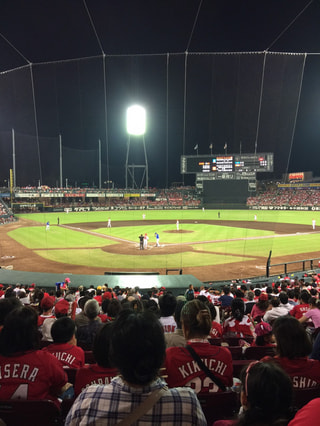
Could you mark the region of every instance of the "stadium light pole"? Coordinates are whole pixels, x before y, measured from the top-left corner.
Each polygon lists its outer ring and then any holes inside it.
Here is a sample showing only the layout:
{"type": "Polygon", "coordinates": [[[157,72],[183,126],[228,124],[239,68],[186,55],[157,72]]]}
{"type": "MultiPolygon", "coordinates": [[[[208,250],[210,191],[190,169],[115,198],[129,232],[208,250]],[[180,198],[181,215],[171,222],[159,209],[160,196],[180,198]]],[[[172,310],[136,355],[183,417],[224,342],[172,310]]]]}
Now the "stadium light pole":
{"type": "Polygon", "coordinates": [[[143,169],[143,174],[140,183],[140,190],[145,178],[145,185],[148,190],[148,163],[145,143],[146,121],[146,113],[145,109],[141,106],[137,105],[133,105],[127,109],[126,120],[126,127],[128,135],[127,149],[125,169],[126,169],[125,180],[125,185],[128,190],[128,176],[130,176],[132,183],[132,188],[138,187],[135,180],[135,169],[143,169]],[[136,164],[129,164],[130,143],[132,136],[136,138],[141,137],[142,139],[144,154],[144,164],[134,165],[136,164]]]}

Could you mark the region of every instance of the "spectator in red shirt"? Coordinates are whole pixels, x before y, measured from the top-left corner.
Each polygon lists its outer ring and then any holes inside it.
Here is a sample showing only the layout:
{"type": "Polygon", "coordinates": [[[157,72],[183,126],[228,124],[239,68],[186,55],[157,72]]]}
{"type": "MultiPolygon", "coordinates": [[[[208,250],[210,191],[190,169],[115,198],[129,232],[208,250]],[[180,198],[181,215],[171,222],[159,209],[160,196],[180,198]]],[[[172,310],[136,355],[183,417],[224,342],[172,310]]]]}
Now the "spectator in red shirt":
{"type": "Polygon", "coordinates": [[[97,288],[96,295],[92,298],[98,301],[100,307],[102,303],[102,293],[101,288],[97,288]]]}
{"type": "Polygon", "coordinates": [[[67,376],[58,360],[53,355],[37,349],[39,342],[39,336],[37,328],[37,313],[32,307],[20,307],[10,312],[5,319],[4,326],[0,334],[0,370],[2,373],[1,379],[0,394],[0,400],[7,400],[17,398],[31,400],[48,399],[52,400],[58,405],[58,396],[71,386],[67,381],[67,376]]]}
{"type": "Polygon", "coordinates": [[[257,303],[253,306],[251,312],[251,316],[253,320],[259,322],[262,318],[267,310],[269,306],[269,299],[267,293],[262,292],[259,297],[259,299],[257,303]]]}
{"type": "Polygon", "coordinates": [[[112,378],[118,375],[117,370],[111,367],[111,364],[109,358],[109,350],[112,326],[111,322],[104,324],[96,336],[93,347],[93,353],[96,363],[86,365],[77,371],[75,382],[75,396],[78,396],[82,390],[91,385],[102,385],[110,383],[112,378]]]}
{"type": "Polygon", "coordinates": [[[52,311],[54,304],[54,303],[51,297],[50,296],[46,296],[41,300],[40,305],[42,312],[38,317],[38,325],[40,332],[45,319],[50,318],[55,318],[55,316],[52,312],[52,311]]]}
{"type": "Polygon", "coordinates": [[[296,319],[300,319],[310,308],[309,303],[310,295],[308,291],[305,290],[300,293],[299,300],[299,304],[293,307],[290,312],[289,312],[291,316],[295,317],[296,319]]]}
{"type": "Polygon", "coordinates": [[[273,325],[273,329],[277,345],[276,349],[277,355],[273,358],[267,357],[263,358],[263,361],[275,362],[283,368],[291,378],[293,383],[293,388],[303,388],[318,387],[320,384],[320,361],[307,358],[312,351],[312,344],[302,324],[296,319],[288,315],[277,318],[273,325]]]}
{"type": "Polygon", "coordinates": [[[241,338],[252,337],[254,334],[254,328],[253,324],[248,316],[244,314],[245,306],[243,300],[239,298],[235,298],[232,302],[231,307],[231,317],[226,319],[223,324],[223,337],[237,337],[241,338]]]}
{"type": "Polygon", "coordinates": [[[51,329],[51,333],[54,343],[48,346],[43,349],[44,351],[49,352],[57,358],[63,366],[73,368],[79,368],[83,366],[85,362],[85,357],[83,349],[77,346],[77,341],[75,335],[76,328],[74,322],[71,318],[67,317],[63,317],[56,320],[53,324],[51,329]]]}

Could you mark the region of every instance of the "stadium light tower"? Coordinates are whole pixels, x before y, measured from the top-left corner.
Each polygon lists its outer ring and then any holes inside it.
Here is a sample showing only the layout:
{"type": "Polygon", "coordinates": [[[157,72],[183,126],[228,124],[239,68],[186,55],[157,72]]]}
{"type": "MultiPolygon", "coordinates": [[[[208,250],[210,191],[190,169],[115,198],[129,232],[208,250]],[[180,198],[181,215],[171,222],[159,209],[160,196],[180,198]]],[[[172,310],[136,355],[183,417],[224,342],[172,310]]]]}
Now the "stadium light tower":
{"type": "Polygon", "coordinates": [[[128,176],[131,178],[132,188],[142,188],[143,183],[145,180],[145,186],[148,190],[148,164],[146,151],[145,140],[144,136],[146,131],[146,112],[144,108],[138,105],[133,105],[127,109],[126,121],[126,125],[128,136],[127,151],[125,169],[126,169],[125,180],[125,185],[128,190],[128,176]],[[144,155],[144,164],[129,164],[130,145],[132,136],[136,138],[141,137],[142,139],[144,155]],[[139,186],[137,185],[135,178],[135,169],[142,169],[143,171],[139,186]]]}

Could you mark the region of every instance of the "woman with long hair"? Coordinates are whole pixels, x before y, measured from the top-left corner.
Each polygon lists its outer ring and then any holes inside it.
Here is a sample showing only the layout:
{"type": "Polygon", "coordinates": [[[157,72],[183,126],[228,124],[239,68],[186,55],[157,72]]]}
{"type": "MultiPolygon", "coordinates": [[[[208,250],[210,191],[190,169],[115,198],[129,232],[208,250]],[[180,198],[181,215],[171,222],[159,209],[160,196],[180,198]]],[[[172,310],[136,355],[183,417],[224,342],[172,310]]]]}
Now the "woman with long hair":
{"type": "Polygon", "coordinates": [[[165,364],[168,384],[170,387],[179,386],[190,386],[197,392],[215,392],[232,385],[233,381],[233,374],[232,359],[230,351],[226,347],[211,345],[208,340],[212,324],[211,314],[207,305],[199,300],[195,299],[186,303],[182,309],[180,318],[183,332],[186,342],[186,347],[173,347],[167,348],[165,364]],[[209,372],[204,370],[199,362],[199,357],[208,368],[209,372]]]}
{"type": "Polygon", "coordinates": [[[269,301],[268,294],[264,292],[262,292],[259,297],[258,301],[256,303],[252,308],[251,313],[251,317],[252,317],[254,321],[260,322],[260,321],[269,307],[269,301]]]}
{"type": "Polygon", "coordinates": [[[240,377],[241,381],[241,392],[240,397],[241,407],[240,414],[236,420],[221,420],[214,422],[213,426],[286,426],[296,413],[292,406],[293,396],[293,390],[291,381],[289,376],[276,364],[254,361],[242,370],[240,377]]]}
{"type": "Polygon", "coordinates": [[[250,337],[254,337],[254,327],[252,322],[249,317],[245,313],[245,305],[242,299],[236,297],[231,304],[231,316],[224,321],[223,326],[223,338],[232,337],[243,338],[250,337]]]}
{"type": "Polygon", "coordinates": [[[278,364],[285,370],[292,380],[294,388],[305,388],[316,387],[320,385],[320,361],[312,359],[308,357],[312,350],[312,344],[308,335],[302,324],[296,318],[289,316],[280,317],[273,323],[273,330],[276,342],[276,355],[274,358],[266,357],[262,359],[265,361],[274,362],[278,364]]]}
{"type": "Polygon", "coordinates": [[[0,400],[17,399],[28,399],[32,400],[47,399],[52,400],[58,404],[58,396],[71,386],[67,381],[67,377],[58,359],[50,353],[38,350],[39,344],[39,336],[37,326],[37,313],[32,307],[20,307],[10,312],[5,319],[3,328],[0,334],[0,367],[1,375],[0,400]]]}

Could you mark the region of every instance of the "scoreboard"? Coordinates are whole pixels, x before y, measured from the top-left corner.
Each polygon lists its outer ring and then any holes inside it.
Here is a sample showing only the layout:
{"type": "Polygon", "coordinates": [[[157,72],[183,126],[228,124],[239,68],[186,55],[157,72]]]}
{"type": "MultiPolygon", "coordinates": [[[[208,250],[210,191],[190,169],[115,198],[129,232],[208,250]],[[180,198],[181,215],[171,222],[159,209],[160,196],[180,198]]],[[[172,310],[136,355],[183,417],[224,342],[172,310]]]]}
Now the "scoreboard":
{"type": "Polygon", "coordinates": [[[255,153],[251,154],[236,154],[214,155],[181,156],[181,161],[180,168],[181,174],[192,174],[196,173],[207,174],[211,174],[231,172],[242,174],[248,172],[273,172],[273,153],[255,153]]]}

